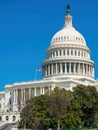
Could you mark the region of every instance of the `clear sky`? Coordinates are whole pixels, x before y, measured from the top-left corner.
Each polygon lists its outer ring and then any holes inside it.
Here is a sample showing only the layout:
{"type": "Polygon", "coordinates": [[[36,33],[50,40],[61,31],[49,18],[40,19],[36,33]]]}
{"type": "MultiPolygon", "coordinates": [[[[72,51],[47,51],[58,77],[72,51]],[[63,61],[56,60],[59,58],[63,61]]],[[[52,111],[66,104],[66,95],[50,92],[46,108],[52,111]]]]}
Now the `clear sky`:
{"type": "MultiPolygon", "coordinates": [[[[71,7],[71,14],[73,17],[73,24],[76,29],[81,33],[82,33],[86,40],[87,44],[91,51],[91,57],[93,61],[94,59],[95,65],[95,78],[97,78],[98,76],[98,0],[0,0],[0,90],[4,90],[5,85],[7,84],[11,84],[15,82],[30,81],[35,79],[35,74],[36,66],[41,67],[42,62],[46,57],[45,52],[46,54],[46,49],[49,47],[52,36],[63,27],[64,23],[64,16],[66,12],[66,5],[69,3],[71,7]]],[[[37,79],[41,79],[41,73],[37,73],[36,77],[37,79]]]]}

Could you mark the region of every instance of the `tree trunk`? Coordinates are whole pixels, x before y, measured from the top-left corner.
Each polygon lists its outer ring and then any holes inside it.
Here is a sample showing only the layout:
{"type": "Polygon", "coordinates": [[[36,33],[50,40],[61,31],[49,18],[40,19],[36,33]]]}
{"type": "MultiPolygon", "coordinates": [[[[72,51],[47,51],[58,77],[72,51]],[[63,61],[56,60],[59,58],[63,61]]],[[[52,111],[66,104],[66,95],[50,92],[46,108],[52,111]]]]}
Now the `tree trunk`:
{"type": "Polygon", "coordinates": [[[60,120],[58,120],[58,130],[60,130],[60,120]]]}

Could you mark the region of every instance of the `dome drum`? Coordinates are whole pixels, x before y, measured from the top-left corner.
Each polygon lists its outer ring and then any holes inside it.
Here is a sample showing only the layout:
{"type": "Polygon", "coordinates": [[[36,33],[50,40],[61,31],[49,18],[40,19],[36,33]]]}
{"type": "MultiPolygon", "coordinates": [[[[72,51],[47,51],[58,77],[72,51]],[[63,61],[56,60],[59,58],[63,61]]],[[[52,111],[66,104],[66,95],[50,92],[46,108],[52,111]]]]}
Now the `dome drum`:
{"type": "Polygon", "coordinates": [[[87,50],[79,48],[80,49],[76,48],[75,48],[70,47],[72,48],[68,47],[65,48],[62,47],[58,48],[52,49],[48,51],[47,52],[47,59],[61,58],[65,58],[65,59],[69,57],[70,59],[70,57],[75,58],[87,59],[88,61],[90,58],[90,52],[87,50]]]}

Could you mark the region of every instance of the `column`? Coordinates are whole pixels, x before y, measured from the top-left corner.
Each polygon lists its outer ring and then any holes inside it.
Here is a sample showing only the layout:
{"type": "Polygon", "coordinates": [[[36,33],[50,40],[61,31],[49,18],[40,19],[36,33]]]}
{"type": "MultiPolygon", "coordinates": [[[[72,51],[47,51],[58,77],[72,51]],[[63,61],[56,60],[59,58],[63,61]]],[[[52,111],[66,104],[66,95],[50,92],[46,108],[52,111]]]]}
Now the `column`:
{"type": "Polygon", "coordinates": [[[16,90],[16,104],[18,104],[18,90],[16,90]]]}
{"type": "Polygon", "coordinates": [[[45,66],[45,76],[47,76],[47,66],[45,66]]]}
{"type": "Polygon", "coordinates": [[[53,52],[51,52],[51,56],[53,59],[53,52]]]}
{"type": "Polygon", "coordinates": [[[93,75],[92,75],[94,78],[94,67],[92,67],[93,75]]]}
{"type": "Polygon", "coordinates": [[[40,94],[43,95],[42,87],[40,87],[40,94]]]}
{"type": "Polygon", "coordinates": [[[58,56],[60,56],[60,51],[58,49],[58,56]]]}
{"type": "Polygon", "coordinates": [[[90,64],[89,66],[89,77],[90,75],[90,64]]]}
{"type": "Polygon", "coordinates": [[[43,86],[43,96],[45,94],[45,90],[43,86]]]}
{"type": "Polygon", "coordinates": [[[15,94],[15,90],[13,91],[14,95],[14,99],[13,102],[15,105],[15,99],[16,95],[15,94]]]}
{"type": "Polygon", "coordinates": [[[34,88],[34,96],[38,95],[36,93],[36,88],[34,88]]]}
{"type": "Polygon", "coordinates": [[[85,75],[85,71],[84,62],[83,65],[83,75],[85,75]]]}
{"type": "Polygon", "coordinates": [[[65,73],[67,73],[66,62],[65,64],[65,73]]]}
{"type": "Polygon", "coordinates": [[[87,65],[86,63],[86,76],[87,74],[87,69],[88,71],[87,65]]]}
{"type": "Polygon", "coordinates": [[[23,89],[21,89],[21,104],[23,104],[23,89]]]}
{"type": "Polygon", "coordinates": [[[61,54],[63,57],[63,50],[61,50],[61,54]]]}
{"type": "Polygon", "coordinates": [[[29,88],[29,99],[31,99],[31,88],[29,88]]]}
{"type": "Polygon", "coordinates": [[[24,101],[23,101],[25,105],[25,89],[23,89],[23,95],[24,101]]]}
{"type": "Polygon", "coordinates": [[[60,63],[60,72],[62,75],[62,63],[60,63]]]}
{"type": "Polygon", "coordinates": [[[56,74],[58,74],[57,69],[57,62],[56,65],[56,74]]]}
{"type": "Polygon", "coordinates": [[[53,75],[53,63],[51,66],[51,75],[53,75]]]}
{"type": "Polygon", "coordinates": [[[76,63],[74,63],[74,75],[76,72],[76,63]]]}
{"type": "Polygon", "coordinates": [[[48,75],[50,75],[50,65],[48,65],[48,75]]]}

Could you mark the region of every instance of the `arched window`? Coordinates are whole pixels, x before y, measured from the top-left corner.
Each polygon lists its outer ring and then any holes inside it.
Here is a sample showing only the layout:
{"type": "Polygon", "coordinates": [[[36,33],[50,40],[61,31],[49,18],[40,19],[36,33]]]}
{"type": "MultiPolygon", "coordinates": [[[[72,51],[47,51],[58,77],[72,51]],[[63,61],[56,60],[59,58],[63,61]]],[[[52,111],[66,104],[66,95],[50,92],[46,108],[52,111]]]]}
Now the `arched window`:
{"type": "Polygon", "coordinates": [[[10,120],[9,119],[8,115],[7,117],[6,115],[6,121],[10,120]]]}
{"type": "Polygon", "coordinates": [[[17,120],[16,119],[16,116],[13,116],[13,121],[17,120]]]}

